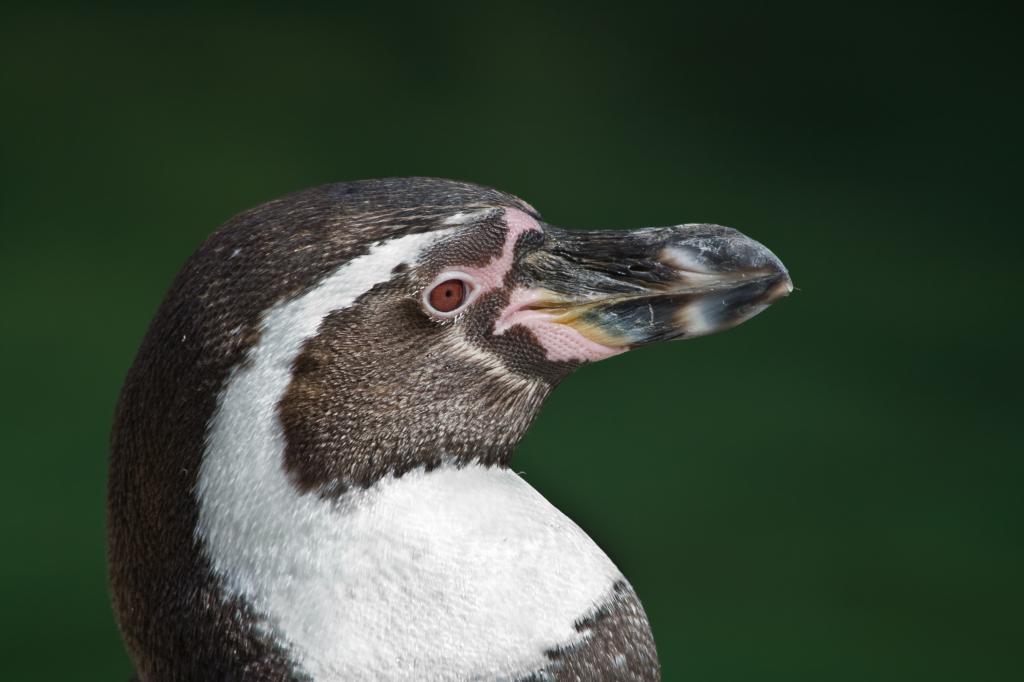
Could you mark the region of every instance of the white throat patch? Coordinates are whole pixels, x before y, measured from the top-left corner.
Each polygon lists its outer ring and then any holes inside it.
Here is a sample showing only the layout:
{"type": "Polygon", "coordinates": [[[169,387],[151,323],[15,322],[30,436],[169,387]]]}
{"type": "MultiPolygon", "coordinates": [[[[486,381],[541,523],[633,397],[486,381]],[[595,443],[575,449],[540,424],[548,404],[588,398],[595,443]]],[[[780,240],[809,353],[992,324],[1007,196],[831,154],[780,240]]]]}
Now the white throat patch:
{"type": "Polygon", "coordinates": [[[443,466],[428,473],[420,470],[382,480],[366,491],[351,491],[335,503],[297,491],[283,469],[285,437],[275,409],[290,383],[292,363],[328,313],[346,307],[375,285],[388,280],[395,265],[415,262],[422,250],[451,231],[402,236],[376,245],[365,255],[348,262],[304,295],[275,305],[264,314],[259,342],[228,378],[210,424],[196,492],[200,512],[196,534],[229,595],[243,597],[266,621],[267,634],[280,640],[304,671],[318,680],[514,679],[547,666],[544,650],[579,643],[585,636],[573,626],[603,603],[621,574],[588,536],[512,471],[496,468],[443,466]]]}

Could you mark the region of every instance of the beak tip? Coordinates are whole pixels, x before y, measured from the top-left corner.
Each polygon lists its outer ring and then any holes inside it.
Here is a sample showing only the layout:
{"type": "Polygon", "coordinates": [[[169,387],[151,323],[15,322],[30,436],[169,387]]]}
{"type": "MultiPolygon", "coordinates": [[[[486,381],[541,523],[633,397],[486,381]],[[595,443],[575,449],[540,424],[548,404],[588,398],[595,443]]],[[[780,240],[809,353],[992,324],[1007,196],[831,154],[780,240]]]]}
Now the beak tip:
{"type": "Polygon", "coordinates": [[[791,294],[794,290],[794,285],[787,271],[783,270],[778,280],[769,290],[767,298],[769,303],[774,302],[791,294]]]}

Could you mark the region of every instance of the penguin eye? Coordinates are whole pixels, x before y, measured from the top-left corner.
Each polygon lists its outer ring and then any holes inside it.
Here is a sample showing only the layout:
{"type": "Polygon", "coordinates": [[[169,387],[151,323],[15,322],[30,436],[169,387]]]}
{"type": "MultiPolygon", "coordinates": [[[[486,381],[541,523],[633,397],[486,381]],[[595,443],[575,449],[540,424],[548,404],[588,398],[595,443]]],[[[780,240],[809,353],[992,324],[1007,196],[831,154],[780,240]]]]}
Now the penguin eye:
{"type": "Polygon", "coordinates": [[[451,312],[460,306],[465,298],[466,292],[466,286],[461,280],[455,279],[450,279],[436,285],[431,291],[429,295],[429,300],[431,307],[440,312],[451,312]]]}
{"type": "Polygon", "coordinates": [[[433,285],[425,294],[425,302],[430,312],[438,313],[443,315],[456,312],[466,304],[472,291],[471,286],[466,280],[459,277],[448,277],[433,285]]]}

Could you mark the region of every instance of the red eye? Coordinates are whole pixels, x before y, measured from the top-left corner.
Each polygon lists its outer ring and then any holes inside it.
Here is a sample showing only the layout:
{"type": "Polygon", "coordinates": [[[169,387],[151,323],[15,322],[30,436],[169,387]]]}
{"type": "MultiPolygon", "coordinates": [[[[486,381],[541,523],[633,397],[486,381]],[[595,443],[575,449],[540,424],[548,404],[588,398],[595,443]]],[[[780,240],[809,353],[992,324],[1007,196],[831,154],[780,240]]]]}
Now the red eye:
{"type": "Polygon", "coordinates": [[[446,313],[454,311],[461,306],[466,297],[467,291],[466,283],[459,279],[449,279],[438,284],[429,292],[428,299],[430,306],[439,312],[446,313]]]}

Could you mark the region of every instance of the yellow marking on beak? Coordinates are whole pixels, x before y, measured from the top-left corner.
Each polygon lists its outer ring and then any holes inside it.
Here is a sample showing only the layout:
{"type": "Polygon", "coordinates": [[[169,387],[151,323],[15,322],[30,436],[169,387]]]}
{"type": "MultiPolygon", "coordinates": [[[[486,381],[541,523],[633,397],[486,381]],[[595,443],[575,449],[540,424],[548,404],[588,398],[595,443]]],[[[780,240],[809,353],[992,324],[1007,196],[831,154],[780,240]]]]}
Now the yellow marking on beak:
{"type": "Polygon", "coordinates": [[[621,348],[630,344],[624,337],[613,333],[601,326],[587,321],[584,317],[587,312],[598,306],[607,305],[610,299],[606,298],[577,304],[562,300],[546,299],[539,301],[539,305],[532,305],[531,308],[542,310],[551,314],[549,321],[572,327],[587,339],[606,346],[616,348],[621,348]]]}

